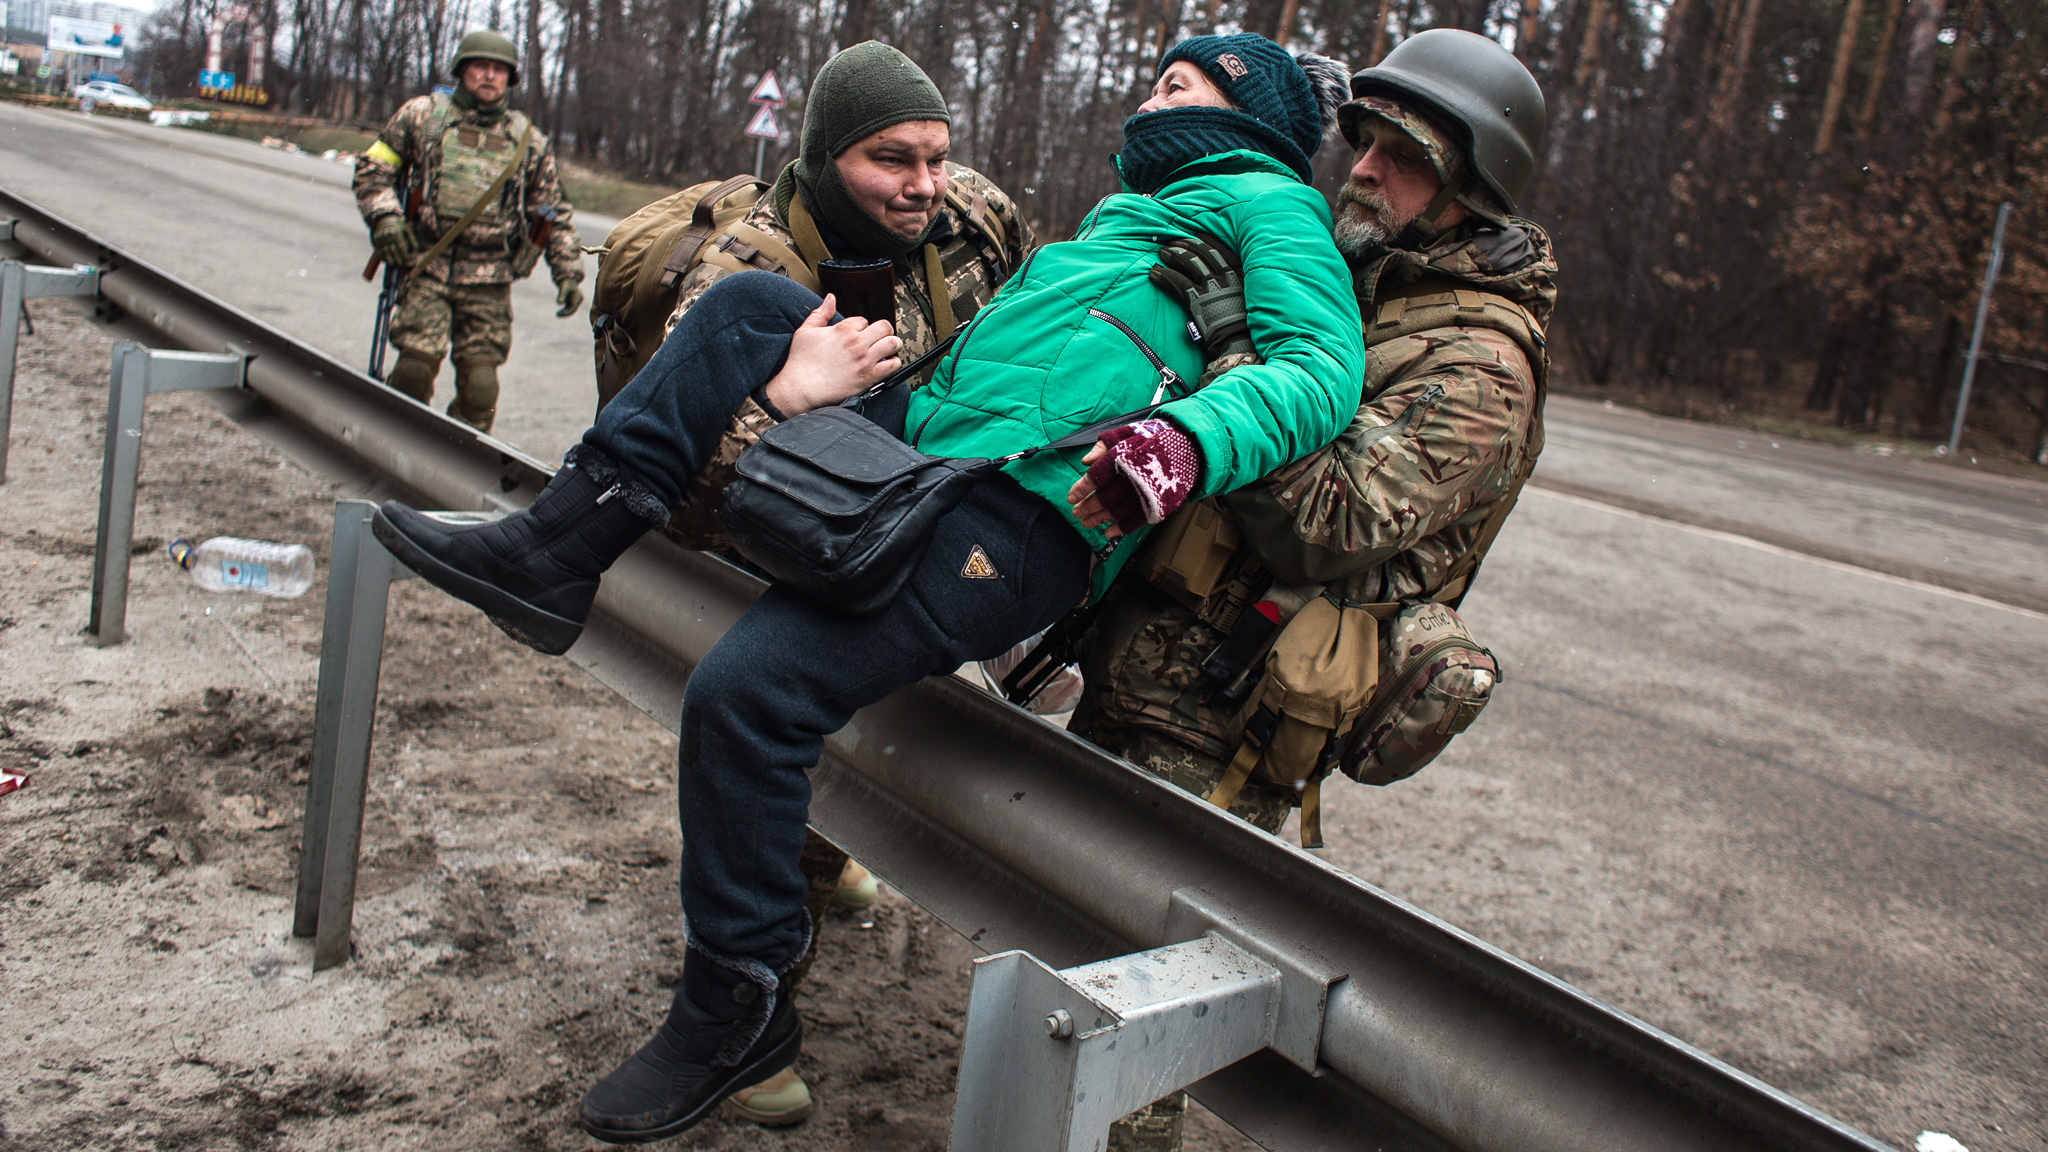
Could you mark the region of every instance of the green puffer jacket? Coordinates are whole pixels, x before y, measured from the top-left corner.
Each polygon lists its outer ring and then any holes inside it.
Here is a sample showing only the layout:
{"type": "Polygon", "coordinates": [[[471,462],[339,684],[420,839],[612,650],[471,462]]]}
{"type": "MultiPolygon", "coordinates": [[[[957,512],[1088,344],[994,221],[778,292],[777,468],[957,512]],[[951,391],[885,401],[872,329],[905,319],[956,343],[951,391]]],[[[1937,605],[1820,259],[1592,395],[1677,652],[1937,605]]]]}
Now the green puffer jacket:
{"type": "MultiPolygon", "coordinates": [[[[1240,487],[1327,444],[1345,428],[1358,404],[1365,352],[1348,270],[1331,242],[1331,220],[1322,196],[1270,157],[1239,149],[1193,161],[1152,197],[1124,192],[1102,200],[1072,240],[1042,247],[975,318],[930,383],[912,397],[906,429],[911,444],[927,454],[956,458],[1002,456],[1046,443],[1153,402],[1165,366],[1179,379],[1163,412],[1197,442],[1204,474],[1189,501],[1240,487]],[[1220,239],[1242,257],[1251,336],[1266,363],[1230,371],[1193,396],[1184,395],[1203,372],[1202,351],[1189,337],[1186,307],[1147,279],[1163,241],[1200,234],[1220,239]]],[[[1016,480],[1063,510],[1086,448],[1039,454],[1005,467],[1016,480]]],[[[1126,536],[1095,569],[1092,595],[1099,596],[1145,534],[1126,536]]],[[[1108,543],[1102,532],[1072,523],[1094,548],[1108,543]]]]}

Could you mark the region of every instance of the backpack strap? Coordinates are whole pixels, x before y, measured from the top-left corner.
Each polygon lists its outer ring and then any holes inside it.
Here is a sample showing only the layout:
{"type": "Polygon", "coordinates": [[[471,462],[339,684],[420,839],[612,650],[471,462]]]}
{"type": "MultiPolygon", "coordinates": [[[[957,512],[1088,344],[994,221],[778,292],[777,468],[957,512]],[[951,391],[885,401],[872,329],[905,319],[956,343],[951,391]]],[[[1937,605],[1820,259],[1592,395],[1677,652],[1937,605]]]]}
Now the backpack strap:
{"type": "Polygon", "coordinates": [[[665,290],[676,286],[694,261],[699,250],[715,229],[714,218],[717,205],[733,195],[750,186],[766,191],[768,185],[763,179],[744,174],[727,179],[706,193],[695,205],[688,225],[670,249],[668,255],[659,267],[658,280],[660,287],[665,290]]]}
{"type": "Polygon", "coordinates": [[[813,272],[818,264],[824,260],[832,258],[832,254],[825,242],[801,195],[792,196],[788,213],[788,223],[800,255],[800,262],[813,272]]]}
{"type": "Polygon", "coordinates": [[[964,196],[949,184],[945,200],[958,216],[992,245],[992,258],[1000,278],[1006,278],[1008,271],[1008,240],[1006,231],[999,220],[987,210],[987,199],[984,193],[976,191],[970,196],[964,196]]]}
{"type": "Polygon", "coordinates": [[[704,250],[700,258],[704,262],[733,271],[756,269],[773,272],[791,279],[816,292],[822,292],[822,286],[811,263],[773,234],[744,222],[736,222],[723,231],[715,241],[704,250]]]}

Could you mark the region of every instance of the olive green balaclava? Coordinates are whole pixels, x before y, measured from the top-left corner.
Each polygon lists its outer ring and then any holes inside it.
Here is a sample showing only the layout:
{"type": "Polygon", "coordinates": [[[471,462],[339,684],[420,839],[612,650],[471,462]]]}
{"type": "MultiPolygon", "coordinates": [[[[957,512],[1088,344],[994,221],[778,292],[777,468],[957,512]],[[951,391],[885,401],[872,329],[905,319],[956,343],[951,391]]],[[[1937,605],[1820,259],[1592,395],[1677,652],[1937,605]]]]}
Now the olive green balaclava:
{"type": "Polygon", "coordinates": [[[807,92],[799,158],[786,170],[776,189],[777,208],[786,215],[790,196],[799,193],[822,229],[852,249],[841,256],[896,257],[917,249],[924,239],[905,240],[859,206],[842,181],[833,160],[860,140],[893,125],[917,119],[951,123],[946,101],[926,74],[902,52],[879,42],[869,41],[842,50],[821,67],[807,92]]]}

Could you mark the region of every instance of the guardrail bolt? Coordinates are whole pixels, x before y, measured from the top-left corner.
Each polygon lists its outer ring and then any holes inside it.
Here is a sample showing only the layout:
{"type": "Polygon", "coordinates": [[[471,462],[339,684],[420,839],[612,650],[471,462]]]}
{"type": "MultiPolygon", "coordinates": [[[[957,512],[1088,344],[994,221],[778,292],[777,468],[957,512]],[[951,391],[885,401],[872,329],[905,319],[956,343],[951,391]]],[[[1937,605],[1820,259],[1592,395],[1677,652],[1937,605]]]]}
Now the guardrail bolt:
{"type": "Polygon", "coordinates": [[[1073,1019],[1066,1009],[1057,1009],[1047,1016],[1044,1022],[1048,1035],[1056,1039],[1070,1038],[1073,1034],[1073,1019]]]}

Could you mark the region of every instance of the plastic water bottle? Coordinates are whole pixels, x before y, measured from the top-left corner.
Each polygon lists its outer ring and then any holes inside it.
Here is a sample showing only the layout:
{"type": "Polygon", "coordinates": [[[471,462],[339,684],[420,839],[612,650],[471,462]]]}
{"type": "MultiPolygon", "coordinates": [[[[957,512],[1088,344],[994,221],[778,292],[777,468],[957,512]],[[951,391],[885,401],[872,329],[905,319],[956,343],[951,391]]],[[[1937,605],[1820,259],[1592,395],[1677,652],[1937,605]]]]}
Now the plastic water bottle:
{"type": "Polygon", "coordinates": [[[304,594],[311,586],[315,570],[315,556],[306,546],[217,536],[196,546],[185,538],[173,540],[168,553],[179,566],[189,572],[196,584],[211,591],[250,592],[281,598],[294,598],[304,594]]]}

